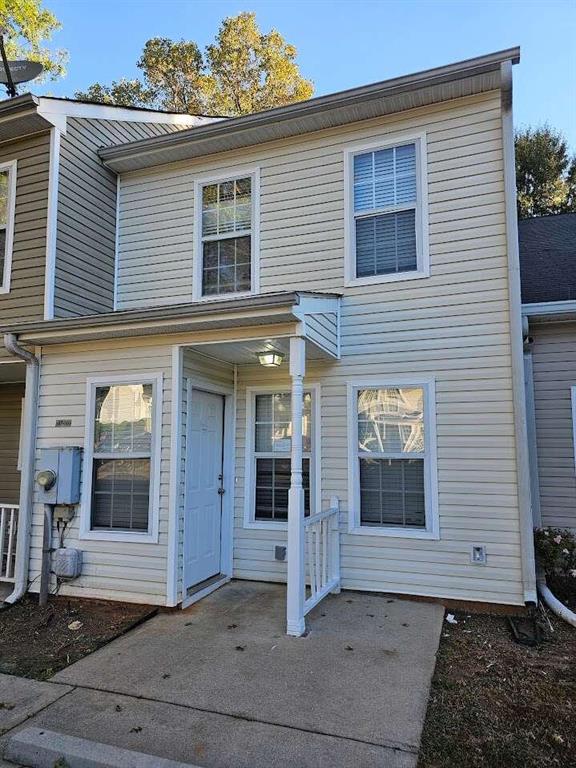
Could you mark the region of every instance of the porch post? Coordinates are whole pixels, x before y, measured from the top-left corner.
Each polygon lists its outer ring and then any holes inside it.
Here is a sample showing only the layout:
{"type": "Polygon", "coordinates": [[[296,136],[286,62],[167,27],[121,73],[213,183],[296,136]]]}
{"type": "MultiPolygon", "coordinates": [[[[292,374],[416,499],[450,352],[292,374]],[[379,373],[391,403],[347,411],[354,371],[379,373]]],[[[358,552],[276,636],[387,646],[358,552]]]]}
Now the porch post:
{"type": "Polygon", "coordinates": [[[288,500],[287,587],[287,634],[298,637],[305,633],[304,606],[305,573],[304,546],[304,493],[302,479],[302,455],[303,381],[305,373],[305,340],[301,337],[290,337],[290,374],[292,381],[291,397],[292,405],[291,475],[291,479],[288,500]]]}

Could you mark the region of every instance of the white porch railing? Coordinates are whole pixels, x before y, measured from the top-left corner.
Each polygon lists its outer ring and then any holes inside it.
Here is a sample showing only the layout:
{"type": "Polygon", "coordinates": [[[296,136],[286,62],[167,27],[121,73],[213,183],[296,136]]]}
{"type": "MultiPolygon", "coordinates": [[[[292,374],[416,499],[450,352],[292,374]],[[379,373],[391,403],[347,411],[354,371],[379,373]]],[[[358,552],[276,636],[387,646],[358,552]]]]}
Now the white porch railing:
{"type": "Polygon", "coordinates": [[[16,543],[17,536],[19,507],[16,505],[0,504],[0,582],[14,582],[16,543]]]}
{"type": "Polygon", "coordinates": [[[339,501],[337,497],[332,497],[329,509],[304,519],[305,540],[306,584],[306,593],[304,603],[304,615],[314,608],[328,593],[340,591],[340,552],[339,529],[339,501]]]}

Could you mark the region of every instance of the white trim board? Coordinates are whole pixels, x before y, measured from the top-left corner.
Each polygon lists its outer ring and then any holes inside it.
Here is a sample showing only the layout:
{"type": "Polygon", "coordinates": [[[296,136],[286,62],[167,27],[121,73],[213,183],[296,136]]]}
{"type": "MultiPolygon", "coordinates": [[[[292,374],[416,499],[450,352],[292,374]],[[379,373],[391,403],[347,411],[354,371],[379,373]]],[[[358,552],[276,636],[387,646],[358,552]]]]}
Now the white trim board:
{"type": "Polygon", "coordinates": [[[160,123],[192,127],[191,126],[213,122],[218,119],[178,113],[163,112],[141,109],[132,109],[125,107],[101,104],[93,104],[65,99],[55,99],[44,97],[39,97],[38,113],[50,121],[63,117],[68,117],[148,123],[160,123]]]}
{"type": "Polygon", "coordinates": [[[436,540],[440,539],[437,467],[436,402],[435,377],[366,378],[354,380],[347,382],[348,456],[348,532],[355,535],[426,539],[436,540]],[[425,499],[426,527],[418,529],[384,527],[360,526],[360,499],[358,469],[357,433],[357,401],[356,394],[359,389],[380,388],[393,388],[395,387],[418,387],[424,389],[424,431],[426,444],[425,449],[425,499]]]}
{"type": "Polygon", "coordinates": [[[162,432],[163,372],[153,372],[125,375],[116,375],[91,377],[86,380],[86,416],[84,446],[84,465],[80,511],[79,540],[91,540],[157,544],[159,535],[160,489],[162,432]],[[152,419],[153,427],[151,451],[148,532],[92,530],[90,525],[91,513],[92,471],[95,401],[95,391],[98,386],[104,386],[124,384],[153,384],[153,414],[152,419]]]}
{"type": "Polygon", "coordinates": [[[58,200],[61,131],[55,127],[50,130],[49,180],[48,185],[47,219],[46,234],[46,258],[44,304],[44,320],[54,320],[55,283],[56,275],[57,235],[58,200]]]}
{"type": "Polygon", "coordinates": [[[575,470],[576,472],[576,385],[572,385],[570,389],[571,393],[571,402],[572,424],[573,446],[574,456],[575,470]]]}
{"type": "Polygon", "coordinates": [[[0,284],[0,294],[4,294],[9,293],[11,282],[14,230],[15,218],[17,170],[17,159],[0,163],[0,172],[4,171],[8,171],[8,195],[7,218],[3,266],[0,284]]]}

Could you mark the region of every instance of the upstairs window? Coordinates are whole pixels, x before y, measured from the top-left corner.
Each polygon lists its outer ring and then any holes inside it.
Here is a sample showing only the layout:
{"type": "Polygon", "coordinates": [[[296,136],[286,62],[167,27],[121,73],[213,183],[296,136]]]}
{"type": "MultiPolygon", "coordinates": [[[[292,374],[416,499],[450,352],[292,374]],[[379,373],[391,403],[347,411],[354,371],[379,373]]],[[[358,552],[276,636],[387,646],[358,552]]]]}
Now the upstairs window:
{"type": "Polygon", "coordinates": [[[16,165],[16,161],[0,165],[0,293],[7,293],[10,288],[12,252],[14,219],[15,199],[16,165]]]}
{"type": "Polygon", "coordinates": [[[201,267],[198,277],[201,285],[200,297],[211,297],[228,294],[251,293],[253,286],[253,177],[249,175],[237,178],[200,185],[201,205],[200,239],[201,267]]]}
{"type": "Polygon", "coordinates": [[[421,140],[416,139],[401,144],[351,153],[350,171],[351,195],[351,233],[348,248],[352,257],[347,277],[349,282],[378,282],[424,276],[427,271],[426,261],[425,232],[421,154],[423,150],[421,140]]]}

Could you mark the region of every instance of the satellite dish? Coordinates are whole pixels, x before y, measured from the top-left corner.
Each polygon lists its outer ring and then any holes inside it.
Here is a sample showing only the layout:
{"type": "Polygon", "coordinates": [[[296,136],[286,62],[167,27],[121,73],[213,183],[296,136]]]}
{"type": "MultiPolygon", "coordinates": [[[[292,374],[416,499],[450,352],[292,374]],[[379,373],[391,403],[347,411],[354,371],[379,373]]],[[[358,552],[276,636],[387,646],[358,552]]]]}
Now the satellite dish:
{"type": "MultiPolygon", "coordinates": [[[[19,61],[7,61],[12,83],[17,84],[29,81],[39,76],[44,68],[41,63],[31,61],[21,60],[19,61]]],[[[10,80],[6,72],[5,66],[0,60],[0,84],[9,84],[10,80]]]]}

